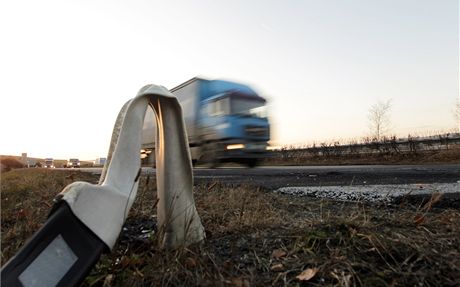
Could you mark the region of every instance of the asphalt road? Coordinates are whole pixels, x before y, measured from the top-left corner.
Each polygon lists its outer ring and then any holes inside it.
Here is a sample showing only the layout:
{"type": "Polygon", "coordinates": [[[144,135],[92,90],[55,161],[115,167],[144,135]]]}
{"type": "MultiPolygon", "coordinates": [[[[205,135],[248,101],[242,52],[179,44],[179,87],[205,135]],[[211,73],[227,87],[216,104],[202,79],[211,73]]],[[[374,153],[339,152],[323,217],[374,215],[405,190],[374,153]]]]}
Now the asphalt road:
{"type": "Polygon", "coordinates": [[[324,166],[292,167],[263,167],[252,169],[239,169],[235,168],[231,169],[195,169],[195,182],[198,183],[209,181],[221,181],[229,183],[247,183],[272,189],[289,186],[326,186],[349,185],[392,184],[427,183],[451,183],[460,181],[460,164],[458,165],[422,166],[324,166]]]}
{"type": "MultiPolygon", "coordinates": [[[[368,165],[350,166],[301,166],[279,167],[259,167],[250,169],[246,168],[234,167],[212,169],[198,168],[194,168],[194,180],[196,184],[219,182],[234,184],[247,184],[264,187],[270,189],[276,189],[281,187],[300,186],[346,186],[369,185],[410,184],[451,183],[456,183],[460,182],[460,164],[452,164],[450,165],[368,165]]],[[[143,174],[155,175],[155,169],[151,168],[143,168],[143,174]]],[[[101,169],[86,169],[82,168],[83,171],[99,172],[100,174],[101,169]]]]}
{"type": "MultiPolygon", "coordinates": [[[[293,196],[308,196],[335,199],[341,201],[363,201],[376,202],[381,201],[385,202],[412,201],[417,206],[429,199],[433,193],[443,193],[442,200],[436,204],[441,207],[460,208],[460,164],[453,164],[449,165],[370,165],[348,166],[301,166],[279,167],[259,167],[250,169],[239,167],[229,167],[213,169],[199,168],[194,168],[194,184],[211,184],[215,182],[219,182],[238,185],[243,184],[260,187],[272,191],[293,196]]],[[[143,175],[155,176],[156,169],[152,168],[142,168],[143,175]]],[[[102,169],[81,169],[99,174],[102,169]]]]}

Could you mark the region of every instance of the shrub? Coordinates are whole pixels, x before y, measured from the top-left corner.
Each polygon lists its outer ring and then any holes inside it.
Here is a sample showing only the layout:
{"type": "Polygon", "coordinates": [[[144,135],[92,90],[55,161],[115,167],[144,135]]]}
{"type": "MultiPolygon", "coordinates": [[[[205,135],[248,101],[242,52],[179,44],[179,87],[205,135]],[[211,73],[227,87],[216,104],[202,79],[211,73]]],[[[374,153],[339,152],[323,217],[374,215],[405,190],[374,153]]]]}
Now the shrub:
{"type": "Polygon", "coordinates": [[[2,158],[0,159],[1,167],[2,171],[8,171],[12,169],[23,168],[24,166],[20,161],[16,159],[11,157],[6,157],[8,158],[2,158]]]}

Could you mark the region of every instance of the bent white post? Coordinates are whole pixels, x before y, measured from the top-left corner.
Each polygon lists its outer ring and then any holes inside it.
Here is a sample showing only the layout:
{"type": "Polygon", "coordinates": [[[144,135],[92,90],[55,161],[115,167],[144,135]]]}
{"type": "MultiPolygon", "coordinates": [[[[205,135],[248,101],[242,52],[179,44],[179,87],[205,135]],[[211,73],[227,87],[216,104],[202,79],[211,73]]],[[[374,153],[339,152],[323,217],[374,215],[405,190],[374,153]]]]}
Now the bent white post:
{"type": "Polygon", "coordinates": [[[180,105],[176,97],[164,88],[152,85],[144,87],[139,93],[140,96],[149,96],[151,105],[155,112],[157,125],[156,148],[156,169],[158,202],[157,211],[159,226],[163,228],[164,234],[162,243],[164,247],[171,248],[198,242],[204,239],[204,229],[196,209],[193,194],[193,179],[191,158],[185,126],[180,105]]]}
{"type": "Polygon", "coordinates": [[[120,112],[115,125],[106,164],[100,177],[100,186],[91,187],[101,190],[110,190],[113,199],[101,203],[92,192],[85,192],[89,197],[84,204],[76,204],[72,199],[74,192],[64,192],[64,198],[70,205],[74,213],[111,248],[115,242],[106,232],[110,230],[118,230],[118,235],[136,195],[138,183],[136,177],[140,167],[140,158],[139,153],[141,146],[142,128],[146,110],[149,104],[155,110],[157,126],[156,171],[158,200],[157,210],[158,225],[164,230],[163,247],[172,248],[197,242],[204,239],[204,229],[196,209],[193,197],[193,180],[192,167],[186,132],[180,104],[175,96],[162,86],[149,85],[142,88],[134,99],[126,103],[120,112]],[[116,207],[117,213],[111,221],[103,215],[95,215],[101,206],[105,211],[110,206],[116,207]]]}
{"type": "Polygon", "coordinates": [[[123,224],[136,196],[140,169],[140,154],[142,130],[146,110],[149,105],[155,110],[157,126],[156,151],[157,179],[159,203],[157,209],[159,226],[164,230],[162,245],[168,249],[197,242],[204,239],[204,229],[195,207],[192,191],[193,185],[191,162],[184,122],[180,105],[174,95],[162,86],[148,85],[141,89],[137,96],[125,104],[118,115],[113,132],[107,160],[100,178],[99,184],[95,185],[84,182],[75,182],[65,187],[58,197],[48,220],[10,261],[6,263],[1,271],[1,284],[7,286],[30,286],[34,285],[52,286],[62,284],[69,286],[77,286],[97,262],[104,249],[112,249],[120,233],[123,224]]]}

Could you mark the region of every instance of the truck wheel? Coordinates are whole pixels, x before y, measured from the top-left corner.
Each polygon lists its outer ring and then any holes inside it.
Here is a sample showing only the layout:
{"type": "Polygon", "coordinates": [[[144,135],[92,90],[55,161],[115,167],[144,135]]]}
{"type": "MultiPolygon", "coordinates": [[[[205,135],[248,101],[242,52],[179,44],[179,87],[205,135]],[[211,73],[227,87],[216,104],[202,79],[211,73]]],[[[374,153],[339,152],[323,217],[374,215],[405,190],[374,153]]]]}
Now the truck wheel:
{"type": "Polygon", "coordinates": [[[216,157],[215,154],[211,154],[207,159],[205,162],[205,166],[208,168],[216,168],[218,167],[220,162],[219,161],[216,157]]]}
{"type": "Polygon", "coordinates": [[[253,168],[257,166],[258,162],[258,160],[256,159],[249,159],[245,161],[247,162],[246,163],[249,168],[253,168]]]}
{"type": "Polygon", "coordinates": [[[219,164],[219,160],[217,156],[217,146],[214,144],[208,144],[203,147],[202,157],[201,155],[200,162],[202,163],[208,168],[216,168],[219,164]]]}

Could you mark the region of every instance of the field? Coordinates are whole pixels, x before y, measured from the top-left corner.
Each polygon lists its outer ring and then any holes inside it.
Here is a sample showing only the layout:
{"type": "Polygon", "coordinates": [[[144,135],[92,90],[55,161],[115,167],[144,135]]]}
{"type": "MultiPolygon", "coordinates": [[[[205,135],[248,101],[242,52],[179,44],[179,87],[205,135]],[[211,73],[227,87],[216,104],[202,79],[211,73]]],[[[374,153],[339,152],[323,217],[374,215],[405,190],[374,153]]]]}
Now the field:
{"type": "Polygon", "coordinates": [[[343,146],[334,147],[330,145],[327,149],[317,148],[297,149],[295,148],[275,151],[272,157],[263,162],[264,165],[356,165],[406,164],[451,164],[460,162],[460,144],[453,144],[447,149],[419,150],[413,152],[406,151],[395,152],[390,150],[377,152],[360,153],[356,152],[352,153],[342,151],[343,146]]]}
{"type": "MultiPolygon", "coordinates": [[[[142,177],[138,195],[114,250],[109,254],[104,255],[84,282],[85,286],[330,286],[460,286],[460,210],[437,205],[438,196],[423,204],[412,201],[403,201],[397,204],[374,205],[278,195],[255,186],[245,185],[227,185],[217,182],[205,185],[195,186],[195,198],[198,210],[206,230],[206,239],[203,243],[172,251],[167,251],[159,249],[156,224],[155,195],[156,184],[154,178],[142,177]]],[[[76,170],[19,169],[1,173],[1,211],[2,265],[10,258],[45,220],[55,195],[66,185],[78,179],[95,183],[99,177],[76,170]]]]}

